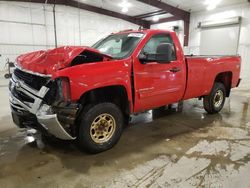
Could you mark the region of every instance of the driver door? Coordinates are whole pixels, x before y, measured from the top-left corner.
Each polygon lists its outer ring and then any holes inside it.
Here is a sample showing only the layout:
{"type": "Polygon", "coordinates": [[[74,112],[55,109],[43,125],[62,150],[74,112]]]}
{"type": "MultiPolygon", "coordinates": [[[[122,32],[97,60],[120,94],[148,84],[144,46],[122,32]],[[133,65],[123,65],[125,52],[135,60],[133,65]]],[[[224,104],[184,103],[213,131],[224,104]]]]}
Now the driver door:
{"type": "Polygon", "coordinates": [[[176,53],[176,47],[170,34],[166,33],[167,34],[157,34],[152,36],[148,41],[140,53],[147,54],[156,54],[158,45],[164,43],[168,43],[172,45],[173,49],[173,60],[170,62],[162,62],[160,63],[155,61],[144,63],[139,58],[140,55],[135,59],[134,64],[134,73],[135,95],[135,102],[134,111],[137,112],[143,111],[147,109],[152,109],[158,107],[176,102],[177,102],[183,98],[185,87],[185,73],[186,71],[185,66],[185,62],[183,62],[182,58],[178,57],[176,53]]]}

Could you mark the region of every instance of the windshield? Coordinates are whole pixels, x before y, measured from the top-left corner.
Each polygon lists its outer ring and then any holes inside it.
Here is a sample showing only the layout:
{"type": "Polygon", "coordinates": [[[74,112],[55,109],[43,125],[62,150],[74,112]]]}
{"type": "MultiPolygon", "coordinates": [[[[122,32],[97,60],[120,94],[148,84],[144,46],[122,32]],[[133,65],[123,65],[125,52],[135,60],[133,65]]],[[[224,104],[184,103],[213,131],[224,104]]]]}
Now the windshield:
{"type": "Polygon", "coordinates": [[[143,33],[127,33],[125,34],[119,34],[111,35],[101,40],[94,45],[93,44],[93,48],[94,48],[105,54],[109,55],[116,59],[120,59],[128,57],[133,51],[136,47],[144,35],[143,33]]]}

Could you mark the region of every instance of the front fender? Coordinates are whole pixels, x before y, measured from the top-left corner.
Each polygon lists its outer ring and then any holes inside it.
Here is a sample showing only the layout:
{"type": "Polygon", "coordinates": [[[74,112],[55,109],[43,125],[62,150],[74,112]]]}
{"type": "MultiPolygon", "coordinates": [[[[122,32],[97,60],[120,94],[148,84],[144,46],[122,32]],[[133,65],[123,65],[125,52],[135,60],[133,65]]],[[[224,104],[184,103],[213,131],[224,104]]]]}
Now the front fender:
{"type": "Polygon", "coordinates": [[[128,96],[128,100],[132,102],[131,81],[131,59],[125,60],[118,60],[102,62],[95,63],[91,63],[70,67],[57,72],[53,75],[53,79],[60,77],[68,77],[70,81],[71,96],[71,100],[74,102],[78,101],[83,94],[91,90],[104,87],[110,86],[114,86],[118,85],[123,86],[126,90],[128,96]]]}

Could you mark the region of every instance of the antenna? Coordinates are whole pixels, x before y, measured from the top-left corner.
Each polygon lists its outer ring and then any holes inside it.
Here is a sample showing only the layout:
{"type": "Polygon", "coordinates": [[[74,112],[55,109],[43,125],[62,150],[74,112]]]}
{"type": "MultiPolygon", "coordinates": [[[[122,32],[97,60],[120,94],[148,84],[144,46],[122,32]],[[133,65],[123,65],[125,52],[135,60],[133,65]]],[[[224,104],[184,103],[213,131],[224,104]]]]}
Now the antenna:
{"type": "Polygon", "coordinates": [[[138,29],[138,31],[147,30],[147,28],[145,28],[142,26],[141,25],[138,29]]]}

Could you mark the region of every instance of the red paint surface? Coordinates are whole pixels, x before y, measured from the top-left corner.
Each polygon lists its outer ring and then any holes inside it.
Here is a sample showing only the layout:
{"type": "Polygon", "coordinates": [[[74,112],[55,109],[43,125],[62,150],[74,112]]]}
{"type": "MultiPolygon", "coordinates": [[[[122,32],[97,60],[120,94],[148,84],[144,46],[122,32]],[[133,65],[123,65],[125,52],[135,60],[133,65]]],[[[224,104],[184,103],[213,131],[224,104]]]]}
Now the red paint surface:
{"type": "MultiPolygon", "coordinates": [[[[17,65],[25,69],[38,73],[45,74],[49,74],[51,75],[57,71],[65,68],[69,66],[70,66],[71,63],[73,59],[85,50],[86,50],[94,52],[101,54],[100,52],[94,49],[87,47],[68,46],[65,46],[61,47],[46,51],[38,51],[25,54],[22,55],[17,58],[17,65]]],[[[110,57],[108,56],[103,54],[104,57],[110,57]]]]}
{"type": "Polygon", "coordinates": [[[18,65],[27,70],[44,74],[51,74],[53,79],[64,76],[69,78],[70,81],[72,101],[78,101],[83,94],[93,89],[117,85],[122,86],[126,89],[131,108],[131,112],[138,112],[157,107],[176,102],[185,99],[203,96],[209,94],[212,88],[217,75],[224,72],[232,72],[232,87],[236,87],[240,74],[240,67],[241,61],[240,57],[235,56],[229,57],[185,57],[179,41],[175,33],[162,30],[144,30],[145,36],[134,51],[130,57],[120,60],[111,60],[106,58],[106,61],[94,63],[89,63],[71,67],[70,66],[71,61],[84,50],[89,50],[101,53],[93,49],[85,47],[63,47],[48,51],[43,51],[35,52],[20,56],[17,60],[18,65]],[[177,60],[167,64],[160,64],[156,62],[145,64],[141,64],[138,58],[139,53],[146,43],[154,34],[168,33],[172,36],[177,54],[177,60]],[[132,87],[131,73],[133,68],[134,76],[134,88],[132,87]],[[180,68],[181,72],[173,73],[170,71],[173,68],[180,68]],[[132,88],[134,93],[134,99],[132,99],[132,88]]]}

